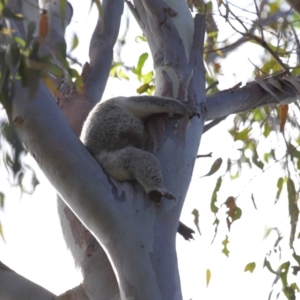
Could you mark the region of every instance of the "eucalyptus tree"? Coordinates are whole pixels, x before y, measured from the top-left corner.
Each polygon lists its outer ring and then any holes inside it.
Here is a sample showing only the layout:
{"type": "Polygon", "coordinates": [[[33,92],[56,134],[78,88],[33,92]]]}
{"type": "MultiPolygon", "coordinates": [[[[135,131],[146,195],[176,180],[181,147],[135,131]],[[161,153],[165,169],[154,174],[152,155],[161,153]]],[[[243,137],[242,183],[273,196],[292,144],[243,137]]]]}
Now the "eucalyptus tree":
{"type": "MultiPolygon", "coordinates": [[[[65,299],[182,299],[175,243],[180,214],[191,179],[194,166],[203,132],[216,125],[228,115],[258,110],[265,105],[277,105],[281,113],[280,121],[282,129],[288,117],[283,117],[287,105],[298,100],[299,78],[291,70],[287,62],[283,62],[279,54],[281,48],[274,49],[264,31],[264,26],[274,26],[281,11],[263,13],[266,6],[272,4],[265,0],[257,10],[257,20],[248,28],[227,4],[218,3],[225,8],[224,17],[242,37],[230,45],[217,43],[217,31],[210,4],[204,5],[203,1],[165,0],[138,0],[130,1],[114,0],[92,1],[99,8],[99,18],[90,43],[89,60],[83,67],[80,75],[68,65],[64,32],[72,17],[72,6],[66,1],[15,1],[1,1],[2,17],[2,44],[0,60],[1,70],[1,102],[24,147],[19,144],[14,144],[19,153],[26,150],[33,156],[58,193],[58,210],[65,239],[77,263],[81,268],[84,280],[81,285],[58,297],[65,299]],[[160,207],[151,202],[140,186],[133,182],[118,182],[107,175],[79,140],[82,125],[89,112],[102,97],[113,62],[113,48],[117,39],[124,5],[128,6],[132,15],[138,23],[148,43],[153,60],[154,77],[145,83],[140,91],[151,93],[155,85],[154,95],[179,99],[196,108],[201,117],[190,119],[186,117],[180,120],[164,115],[156,115],[147,120],[147,128],[150,138],[147,144],[147,150],[155,153],[161,164],[166,187],[176,197],[176,201],[163,201],[160,207]],[[273,67],[267,71],[273,76],[258,78],[249,84],[218,91],[214,82],[214,76],[206,75],[203,58],[217,70],[216,57],[226,54],[248,41],[254,41],[265,49],[271,56],[273,67]],[[190,12],[194,7],[198,13],[190,12]],[[276,70],[283,71],[274,76],[276,70]]],[[[0,299],[55,299],[54,295],[15,273],[2,264],[0,270],[0,299]]],[[[279,189],[285,181],[290,191],[292,230],[294,237],[298,217],[296,189],[290,177],[279,182],[279,189]]],[[[228,218],[230,224],[240,217],[240,212],[233,199],[229,197],[226,203],[229,209],[228,218]]],[[[223,179],[219,177],[210,205],[218,225],[216,195],[223,179]]],[[[248,132],[235,127],[234,135],[248,143],[248,132]]],[[[247,163],[261,166],[255,147],[251,147],[254,157],[247,163]]],[[[184,226],[184,237],[189,238],[192,230],[184,226]]],[[[293,294],[296,286],[283,286],[293,294]]],[[[212,172],[221,164],[218,159],[212,172]]],[[[258,119],[249,119],[251,124],[258,119]]],[[[290,41],[286,41],[285,50],[290,41]]]]}

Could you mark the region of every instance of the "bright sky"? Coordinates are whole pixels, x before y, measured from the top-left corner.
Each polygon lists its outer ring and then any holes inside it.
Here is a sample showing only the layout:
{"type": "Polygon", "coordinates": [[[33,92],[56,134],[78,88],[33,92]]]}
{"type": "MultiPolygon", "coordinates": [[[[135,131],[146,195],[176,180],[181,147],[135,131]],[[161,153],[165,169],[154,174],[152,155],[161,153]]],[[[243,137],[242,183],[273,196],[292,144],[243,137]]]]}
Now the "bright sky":
{"type": "MultiPolygon", "coordinates": [[[[288,229],[289,221],[286,202],[280,201],[274,208],[276,175],[279,170],[277,165],[262,176],[257,170],[247,170],[242,179],[225,183],[227,188],[217,195],[224,202],[228,196],[239,196],[238,204],[243,210],[242,219],[233,224],[230,235],[229,259],[222,252],[222,241],[227,233],[225,224],[220,224],[218,234],[213,244],[214,229],[212,225],[214,218],[210,210],[210,199],[216,180],[226,170],[224,165],[216,175],[199,179],[199,177],[207,173],[215,158],[222,157],[224,162],[228,156],[233,157],[238,155],[237,146],[227,133],[231,119],[207,133],[203,136],[199,153],[203,154],[213,152],[213,158],[199,159],[196,164],[190,188],[183,211],[181,220],[187,225],[195,229],[191,213],[194,208],[199,209],[202,237],[195,233],[195,241],[187,242],[178,235],[178,256],[182,283],[183,299],[204,299],[208,300],[219,299],[244,300],[267,299],[274,278],[269,276],[269,272],[262,269],[265,254],[270,250],[277,236],[271,235],[266,241],[263,239],[266,228],[278,224],[284,229],[288,229]],[[256,262],[256,268],[253,274],[243,271],[248,262],[256,262]],[[206,288],[206,269],[211,269],[212,276],[210,283],[206,288]],[[254,209],[251,199],[251,192],[254,192],[258,211],[254,209]]],[[[63,240],[56,211],[56,193],[41,172],[36,167],[38,178],[41,182],[32,196],[25,195],[21,198],[19,191],[10,187],[3,166],[0,166],[0,175],[1,189],[6,195],[4,213],[0,211],[0,217],[5,235],[6,243],[0,240],[0,259],[11,268],[33,281],[56,293],[61,293],[80,283],[81,275],[76,270],[70,254],[67,250],[63,240]]],[[[74,17],[67,33],[67,40],[71,42],[73,31],[77,34],[80,42],[79,47],[73,54],[82,62],[88,61],[88,44],[96,21],[97,11],[89,12],[89,1],[73,1],[74,17]]],[[[256,46],[250,46],[247,51],[237,52],[230,56],[221,67],[227,75],[220,79],[220,88],[228,88],[240,81],[246,81],[249,77],[248,69],[251,65],[248,58],[253,62],[260,59],[256,46]]],[[[148,51],[146,43],[136,43],[134,38],[142,33],[132,19],[130,25],[131,30],[127,38],[127,45],[121,55],[127,65],[135,65],[140,54],[148,51]]],[[[109,81],[104,98],[121,95],[133,95],[138,85],[137,81],[121,81],[117,79],[109,81]]],[[[278,137],[274,136],[273,142],[278,144],[278,137]]],[[[35,163],[29,158],[30,165],[35,163]]],[[[146,68],[151,69],[150,62],[146,68]]],[[[240,1],[233,1],[240,5],[240,1]]],[[[283,198],[287,196],[283,193],[283,198]]]]}

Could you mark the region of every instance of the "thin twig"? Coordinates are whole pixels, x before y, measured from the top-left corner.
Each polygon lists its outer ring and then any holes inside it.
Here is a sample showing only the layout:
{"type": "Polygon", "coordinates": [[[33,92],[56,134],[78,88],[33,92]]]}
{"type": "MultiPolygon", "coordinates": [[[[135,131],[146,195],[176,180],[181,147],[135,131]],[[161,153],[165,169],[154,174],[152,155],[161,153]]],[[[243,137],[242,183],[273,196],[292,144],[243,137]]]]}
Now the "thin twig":
{"type": "Polygon", "coordinates": [[[245,35],[251,38],[251,39],[255,41],[265,49],[269,52],[282,68],[285,71],[289,72],[289,68],[285,65],[279,57],[277,53],[271,49],[269,45],[267,44],[265,40],[263,40],[259,37],[249,33],[248,33],[245,35]]]}
{"type": "Polygon", "coordinates": [[[254,0],[256,10],[258,18],[258,27],[260,28],[261,36],[262,40],[266,40],[264,39],[264,35],[261,19],[261,12],[258,7],[257,2],[258,1],[254,0]]]}
{"type": "Polygon", "coordinates": [[[292,31],[295,38],[295,42],[297,46],[296,50],[297,54],[297,65],[299,65],[300,63],[300,43],[296,32],[294,27],[290,25],[290,27],[292,31]]]}
{"type": "Polygon", "coordinates": [[[240,31],[227,19],[229,24],[235,31],[239,33],[243,36],[249,37],[251,39],[255,41],[265,49],[269,52],[282,68],[285,71],[289,72],[289,70],[279,57],[277,53],[271,49],[269,45],[267,44],[265,40],[249,32],[249,31],[240,19],[231,11],[229,7],[226,8],[228,9],[230,14],[235,17],[236,21],[238,21],[245,31],[244,33],[240,31]]]}

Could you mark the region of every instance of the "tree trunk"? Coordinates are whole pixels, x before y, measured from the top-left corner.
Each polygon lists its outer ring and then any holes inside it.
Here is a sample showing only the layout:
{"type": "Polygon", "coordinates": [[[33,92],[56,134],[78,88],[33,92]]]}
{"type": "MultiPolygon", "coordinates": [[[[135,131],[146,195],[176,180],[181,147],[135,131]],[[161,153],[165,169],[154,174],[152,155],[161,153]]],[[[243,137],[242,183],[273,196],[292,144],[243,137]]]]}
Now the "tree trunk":
{"type": "MultiPolygon", "coordinates": [[[[121,299],[182,299],[175,246],[175,239],[180,213],[191,178],[204,120],[205,106],[204,70],[202,62],[202,46],[204,34],[204,17],[198,16],[195,20],[195,32],[192,18],[185,2],[180,3],[179,7],[170,7],[162,1],[135,2],[136,8],[130,7],[141,20],[150,20],[144,23],[144,30],[154,57],[157,82],[157,94],[177,98],[197,107],[202,118],[190,120],[186,119],[178,120],[172,119],[167,121],[164,135],[157,133],[158,147],[157,155],[161,162],[166,186],[177,198],[176,202],[163,201],[162,207],[158,208],[149,199],[137,183],[119,183],[103,174],[102,170],[71,131],[45,87],[40,83],[34,99],[30,99],[30,93],[16,82],[16,91],[13,103],[13,112],[12,119],[22,140],[60,195],[75,214],[103,246],[111,261],[118,277],[121,299]]],[[[96,77],[97,49],[91,48],[91,62],[83,95],[93,103],[99,91],[91,82],[96,77]]],[[[161,126],[162,119],[158,117],[154,124],[161,126]]],[[[100,31],[96,31],[96,39],[100,31]]]]}

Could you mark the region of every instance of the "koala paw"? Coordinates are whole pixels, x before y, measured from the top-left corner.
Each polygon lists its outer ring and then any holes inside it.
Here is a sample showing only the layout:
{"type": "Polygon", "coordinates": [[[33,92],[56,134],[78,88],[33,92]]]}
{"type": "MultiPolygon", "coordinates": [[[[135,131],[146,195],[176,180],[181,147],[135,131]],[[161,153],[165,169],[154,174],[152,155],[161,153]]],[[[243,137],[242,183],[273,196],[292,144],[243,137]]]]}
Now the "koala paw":
{"type": "Polygon", "coordinates": [[[197,116],[199,118],[200,118],[200,114],[195,107],[194,107],[190,105],[186,105],[187,111],[188,115],[189,113],[190,118],[194,118],[192,117],[197,116]]]}
{"type": "Polygon", "coordinates": [[[160,206],[161,204],[161,200],[163,197],[168,199],[171,200],[176,200],[176,198],[172,195],[164,190],[160,189],[156,189],[158,190],[153,190],[149,192],[148,191],[148,195],[151,200],[151,201],[155,202],[156,206],[160,206]]]}

